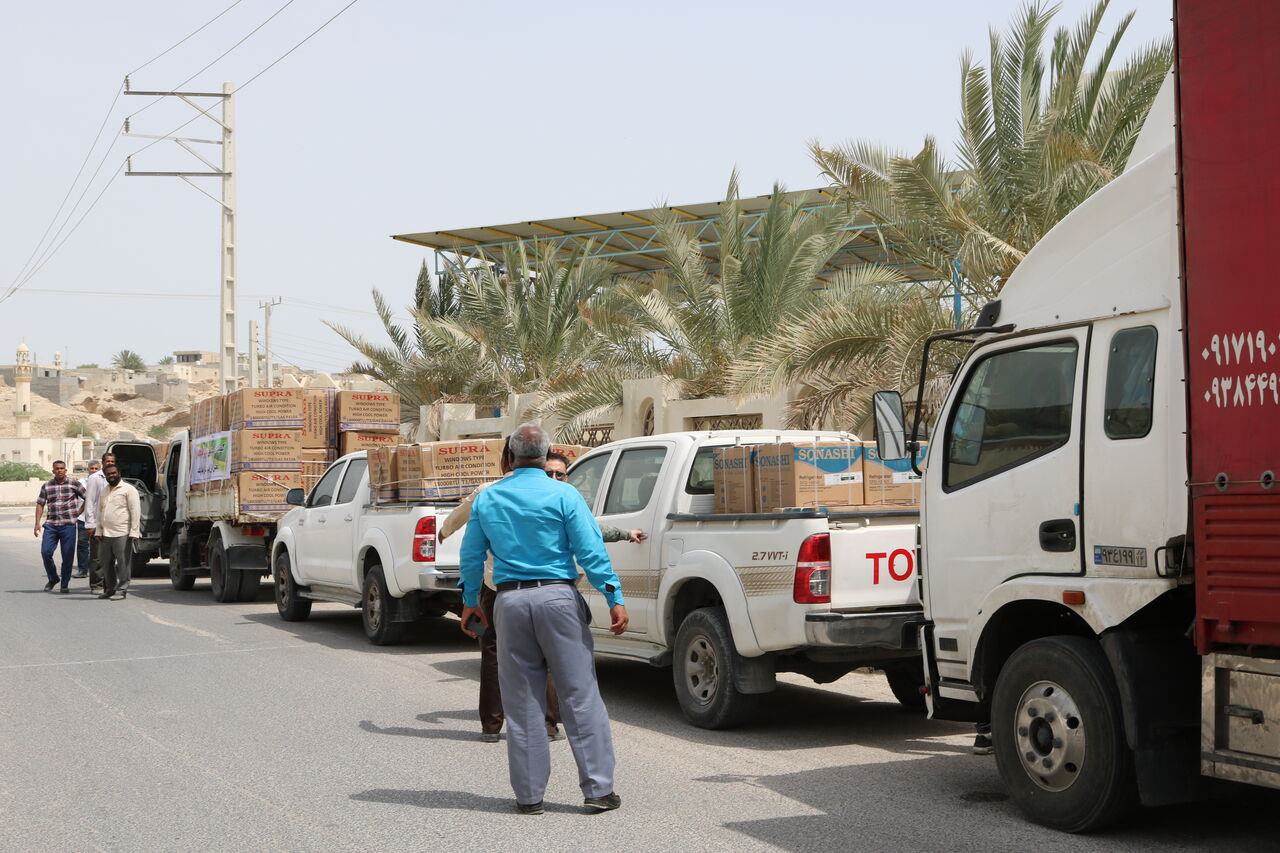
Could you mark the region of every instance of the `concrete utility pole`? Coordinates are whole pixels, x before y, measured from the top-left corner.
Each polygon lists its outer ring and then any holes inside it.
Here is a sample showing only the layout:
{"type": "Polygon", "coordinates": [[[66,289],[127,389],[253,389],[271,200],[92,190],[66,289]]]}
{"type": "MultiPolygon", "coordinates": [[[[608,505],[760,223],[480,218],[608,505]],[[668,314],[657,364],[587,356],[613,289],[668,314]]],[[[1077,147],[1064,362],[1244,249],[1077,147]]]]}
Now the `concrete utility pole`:
{"type": "Polygon", "coordinates": [[[282,298],[275,298],[266,302],[260,302],[258,306],[264,309],[264,344],[266,365],[265,367],[266,387],[270,388],[274,387],[274,372],[271,345],[271,320],[272,308],[282,302],[282,298]]]}
{"type": "Polygon", "coordinates": [[[219,204],[222,209],[222,236],[219,327],[219,376],[222,393],[229,393],[238,387],[236,331],[235,198],[234,167],[234,84],[224,82],[221,92],[139,91],[129,90],[129,80],[125,77],[125,94],[178,98],[222,127],[221,140],[131,133],[128,119],[124,127],[124,135],[143,138],[172,141],[214,171],[133,171],[130,157],[125,174],[133,176],[179,177],[219,204]],[[222,149],[221,166],[216,165],[193,149],[189,143],[220,145],[222,149]],[[220,200],[192,181],[192,177],[221,177],[222,189],[220,200]],[[218,101],[202,109],[193,99],[213,98],[221,101],[221,120],[211,114],[218,101]]]}
{"type": "Polygon", "coordinates": [[[257,320],[249,320],[249,345],[248,349],[249,357],[249,387],[254,388],[260,387],[259,380],[258,346],[257,343],[257,320]]]}

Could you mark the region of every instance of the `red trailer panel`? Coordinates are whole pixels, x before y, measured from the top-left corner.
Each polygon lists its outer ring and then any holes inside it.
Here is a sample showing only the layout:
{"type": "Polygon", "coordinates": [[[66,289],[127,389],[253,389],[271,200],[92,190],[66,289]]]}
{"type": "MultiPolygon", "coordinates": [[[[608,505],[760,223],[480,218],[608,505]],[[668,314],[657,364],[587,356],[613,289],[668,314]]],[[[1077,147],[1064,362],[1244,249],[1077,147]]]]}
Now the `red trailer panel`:
{"type": "Polygon", "coordinates": [[[1246,644],[1280,647],[1280,487],[1274,480],[1280,473],[1280,299],[1275,250],[1280,237],[1280,3],[1251,0],[1219,0],[1213,3],[1177,3],[1176,12],[1181,213],[1188,376],[1188,439],[1197,599],[1196,641],[1201,654],[1222,646],[1246,644]]]}

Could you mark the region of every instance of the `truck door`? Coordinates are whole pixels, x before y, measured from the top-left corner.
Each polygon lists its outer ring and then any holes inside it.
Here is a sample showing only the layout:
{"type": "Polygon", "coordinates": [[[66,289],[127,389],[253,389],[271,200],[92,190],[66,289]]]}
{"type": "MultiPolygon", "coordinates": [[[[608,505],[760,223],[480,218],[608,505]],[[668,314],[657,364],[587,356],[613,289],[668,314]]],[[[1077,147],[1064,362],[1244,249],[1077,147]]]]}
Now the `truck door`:
{"type": "MultiPolygon", "coordinates": [[[[367,502],[368,498],[367,484],[363,489],[364,495],[358,494],[364,481],[368,463],[366,459],[356,458],[348,463],[333,501],[325,532],[331,550],[326,556],[323,564],[327,573],[321,580],[353,586],[356,582],[355,561],[356,509],[359,504],[367,502]]],[[[394,567],[386,567],[385,571],[394,571],[394,567]]]]}
{"type": "MultiPolygon", "coordinates": [[[[670,444],[657,444],[653,446],[630,447],[619,452],[608,478],[598,519],[601,525],[626,530],[641,529],[650,535],[657,529],[656,508],[665,505],[657,493],[657,484],[664,481],[661,475],[668,457],[670,444]]],[[[648,634],[655,619],[654,610],[660,578],[657,556],[657,537],[650,536],[638,544],[627,541],[606,544],[614,568],[623,584],[629,619],[628,634],[648,634]]],[[[603,621],[596,621],[596,628],[607,627],[608,619],[602,596],[598,596],[604,615],[603,621]]]]}
{"type": "Polygon", "coordinates": [[[331,466],[312,490],[301,518],[295,541],[298,553],[295,571],[308,581],[331,582],[336,573],[335,565],[343,559],[333,552],[341,539],[338,521],[341,517],[343,508],[333,506],[343,470],[348,466],[344,460],[331,466]]]}
{"type": "Polygon", "coordinates": [[[940,416],[926,473],[924,584],[934,630],[934,648],[940,677],[967,681],[978,631],[970,627],[986,621],[979,614],[985,595],[1005,581],[1029,574],[1081,574],[1080,527],[1082,380],[1089,339],[1088,326],[1002,341],[978,352],[967,361],[940,416]]]}

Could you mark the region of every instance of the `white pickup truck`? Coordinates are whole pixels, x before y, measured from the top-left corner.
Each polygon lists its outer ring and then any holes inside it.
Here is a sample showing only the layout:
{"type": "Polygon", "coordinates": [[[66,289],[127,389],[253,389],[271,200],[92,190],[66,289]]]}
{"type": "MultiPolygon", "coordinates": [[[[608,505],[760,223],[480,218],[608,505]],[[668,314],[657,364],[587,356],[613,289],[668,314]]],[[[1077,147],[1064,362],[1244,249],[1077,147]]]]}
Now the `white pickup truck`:
{"type": "Polygon", "coordinates": [[[285,621],[305,621],[315,601],[345,603],[362,609],[365,634],[377,646],[399,643],[408,625],[416,619],[461,611],[461,596],[457,589],[459,537],[439,548],[436,538],[437,525],[455,504],[407,503],[374,504],[370,497],[366,453],[358,452],[341,457],[328,468],[305,499],[301,489],[290,490],[285,500],[295,506],[280,520],[270,555],[277,610],[285,621]]]}
{"type": "Polygon", "coordinates": [[[838,513],[822,511],[722,514],[714,513],[713,464],[717,449],[736,444],[754,445],[786,441],[857,439],[847,433],[782,431],[713,431],[668,434],[611,442],[582,457],[569,471],[569,482],[578,489],[602,524],[626,529],[641,528],[650,535],[642,544],[614,543],[606,545],[623,588],[630,619],[629,631],[617,638],[608,633],[608,608],[599,592],[582,585],[592,611],[596,653],[672,667],[675,689],[685,716],[697,727],[722,728],[742,723],[751,715],[759,695],[775,689],[777,671],[798,672],[820,683],[832,681],[859,667],[882,667],[898,700],[908,707],[923,708],[921,663],[916,634],[923,620],[915,568],[917,511],[905,509],[838,513]]]}

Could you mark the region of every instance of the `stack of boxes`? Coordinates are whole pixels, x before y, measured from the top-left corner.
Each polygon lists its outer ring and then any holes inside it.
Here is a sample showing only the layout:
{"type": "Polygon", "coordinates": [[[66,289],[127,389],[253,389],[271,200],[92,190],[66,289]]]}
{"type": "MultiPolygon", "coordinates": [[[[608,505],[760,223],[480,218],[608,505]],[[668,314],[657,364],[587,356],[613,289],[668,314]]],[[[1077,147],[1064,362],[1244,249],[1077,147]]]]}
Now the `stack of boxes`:
{"type": "MultiPolygon", "coordinates": [[[[808,442],[781,442],[772,444],[727,446],[716,453],[714,464],[715,508],[720,513],[778,512],[793,509],[823,508],[834,511],[918,506],[920,479],[912,470],[910,459],[887,461],[880,459],[874,443],[835,440],[808,442]]],[[[923,465],[927,448],[926,444],[919,453],[918,464],[923,465]]]]}
{"type": "Polygon", "coordinates": [[[302,437],[304,421],[303,393],[301,389],[245,388],[227,395],[225,401],[227,427],[232,433],[231,483],[237,491],[240,513],[280,512],[289,510],[284,498],[287,490],[302,487],[302,437]]]}

